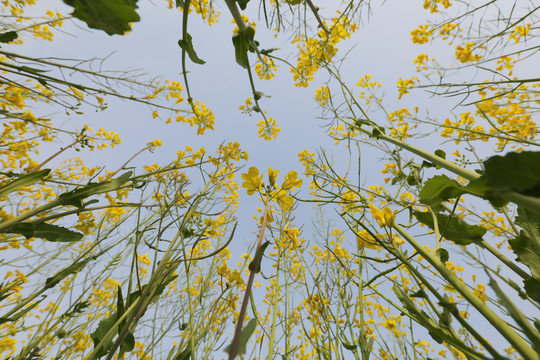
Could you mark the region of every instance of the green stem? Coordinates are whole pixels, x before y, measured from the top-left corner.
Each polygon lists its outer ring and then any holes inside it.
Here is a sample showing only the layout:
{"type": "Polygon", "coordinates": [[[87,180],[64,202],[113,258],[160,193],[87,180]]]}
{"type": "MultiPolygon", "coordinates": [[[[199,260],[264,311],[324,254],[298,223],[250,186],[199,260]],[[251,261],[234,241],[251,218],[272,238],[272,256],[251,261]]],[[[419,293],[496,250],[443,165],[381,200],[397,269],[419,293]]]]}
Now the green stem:
{"type": "MultiPolygon", "coordinates": [[[[460,166],[429,152],[390,136],[380,133],[375,136],[372,131],[359,126],[355,126],[356,129],[365,134],[371,137],[375,137],[389,143],[391,143],[401,148],[406,150],[450,171],[455,174],[464,178],[470,181],[480,178],[480,174],[460,166]]],[[[514,192],[503,192],[499,195],[505,199],[536,213],[540,213],[540,198],[538,198],[527,196],[514,192]]]]}
{"type": "Polygon", "coordinates": [[[540,355],[532,349],[530,345],[526,342],[504,321],[499,317],[459,279],[435,256],[430,253],[424,248],[399,225],[395,225],[395,228],[401,236],[402,236],[414,247],[416,251],[428,261],[441,275],[451,285],[473,306],[500,332],[503,337],[509,341],[511,345],[527,359],[536,360],[540,360],[540,355]]]}
{"type": "MultiPolygon", "coordinates": [[[[246,288],[238,320],[236,326],[234,337],[229,351],[229,360],[233,360],[237,355],[240,342],[240,336],[242,329],[243,322],[245,317],[253,283],[256,271],[250,270],[250,276],[246,288]]],[[[267,197],[265,200],[265,207],[263,217],[263,219],[259,233],[257,245],[255,249],[255,254],[257,254],[261,246],[264,235],[265,229],[267,225],[267,221],[269,206],[269,200],[267,197]]]]}

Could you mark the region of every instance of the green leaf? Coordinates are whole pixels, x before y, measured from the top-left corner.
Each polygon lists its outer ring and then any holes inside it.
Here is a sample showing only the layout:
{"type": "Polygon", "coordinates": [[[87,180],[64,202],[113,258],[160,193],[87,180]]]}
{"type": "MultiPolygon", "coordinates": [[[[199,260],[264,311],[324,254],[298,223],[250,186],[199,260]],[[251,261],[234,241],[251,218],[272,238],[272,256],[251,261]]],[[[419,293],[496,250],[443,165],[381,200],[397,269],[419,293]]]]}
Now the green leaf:
{"type": "Polygon", "coordinates": [[[186,37],[185,39],[181,39],[178,41],[178,45],[182,48],[182,50],[186,52],[191,60],[195,63],[200,64],[205,64],[205,61],[200,59],[196,53],[193,46],[192,42],[192,38],[190,34],[186,32],[186,37]]]}
{"type": "Polygon", "coordinates": [[[116,190],[120,188],[130,179],[132,172],[128,172],[123,174],[117,178],[106,182],[96,183],[90,183],[82,187],[66,193],[60,195],[59,199],[62,205],[70,205],[75,206],[82,210],[83,207],[82,200],[88,197],[93,195],[107,192],[116,190]]]}
{"type": "Polygon", "coordinates": [[[342,340],[342,345],[348,350],[349,350],[353,352],[357,352],[357,345],[355,344],[348,344],[347,342],[343,341],[342,340]]]}
{"type": "MultiPolygon", "coordinates": [[[[18,66],[16,67],[19,71],[28,72],[38,75],[39,75],[43,73],[51,71],[49,70],[44,70],[31,67],[22,65],[24,66],[18,66]]],[[[77,87],[79,87],[80,86],[74,85],[72,86],[77,87]]]]}
{"type": "Polygon", "coordinates": [[[420,289],[414,293],[409,295],[410,297],[427,298],[428,298],[427,294],[424,289],[420,289]]]}
{"type": "Polygon", "coordinates": [[[236,0],[236,1],[241,9],[241,10],[245,10],[250,0],[236,0]]]}
{"type": "Polygon", "coordinates": [[[128,332],[124,339],[123,340],[120,346],[120,352],[123,353],[131,352],[134,348],[135,344],[135,340],[134,336],[132,332],[128,332]]]}
{"type": "Polygon", "coordinates": [[[261,49],[260,52],[261,54],[266,55],[267,55],[275,51],[279,50],[279,48],[271,48],[269,49],[261,49]]]}
{"type": "Polygon", "coordinates": [[[188,344],[184,350],[176,355],[173,360],[189,360],[191,357],[192,351],[190,345],[188,344]]]}
{"type": "Polygon", "coordinates": [[[440,203],[459,196],[464,192],[461,185],[456,181],[451,179],[445,175],[437,175],[427,180],[419,193],[419,199],[422,203],[430,205],[440,203]]]}
{"type": "Polygon", "coordinates": [[[422,203],[430,205],[436,205],[453,198],[456,198],[464,194],[468,194],[489,200],[493,206],[498,207],[504,206],[508,201],[503,200],[488,187],[486,186],[484,177],[471,181],[465,186],[463,186],[456,181],[444,175],[437,175],[427,180],[424,185],[419,194],[419,198],[422,203]]]}
{"type": "Polygon", "coordinates": [[[61,318],[68,318],[76,316],[81,314],[85,309],[91,305],[89,301],[81,301],[76,303],[71,311],[68,311],[63,314],[62,314],[61,318]]]}
{"type": "Polygon", "coordinates": [[[45,296],[43,296],[38,300],[34,302],[30,305],[16,313],[11,316],[13,317],[8,318],[4,317],[0,317],[0,324],[2,324],[8,322],[15,322],[33,309],[38,306],[43,299],[45,299],[45,296]]]}
{"type": "Polygon", "coordinates": [[[255,31],[252,27],[248,27],[243,31],[239,31],[239,33],[232,38],[233,44],[235,49],[235,53],[236,61],[242,67],[247,69],[249,65],[248,52],[250,47],[250,43],[254,38],[255,31]]]}
{"type": "Polygon", "coordinates": [[[52,242],[73,242],[81,240],[84,235],[78,232],[70,230],[66,228],[46,223],[38,223],[36,224],[28,222],[19,222],[1,232],[6,233],[14,233],[23,235],[27,239],[32,237],[39,238],[52,242]]]}
{"type": "Polygon", "coordinates": [[[540,303],[540,281],[532,277],[529,278],[525,280],[524,281],[524,288],[528,296],[534,300],[540,303]]]}
{"type": "Polygon", "coordinates": [[[263,96],[268,98],[271,96],[266,95],[262,92],[258,91],[255,91],[254,94],[254,99],[257,100],[261,99],[263,96]]]}
{"type": "Polygon", "coordinates": [[[122,35],[131,30],[129,23],[138,22],[140,18],[136,11],[138,7],[136,4],[137,0],[63,0],[67,5],[72,6],[74,10],[71,15],[85,22],[90,28],[102,30],[109,35],[113,35],[117,34],[122,35]]]}
{"type": "Polygon", "coordinates": [[[444,159],[446,159],[446,153],[442,150],[439,149],[435,151],[434,154],[444,159]]]}
{"type": "Polygon", "coordinates": [[[9,32],[1,33],[0,36],[0,43],[9,43],[18,38],[18,36],[17,32],[13,31],[7,31],[9,32]]]}
{"type": "MultiPolygon", "coordinates": [[[[257,323],[256,319],[251,319],[242,330],[240,334],[240,336],[237,355],[241,355],[245,354],[246,350],[246,347],[249,340],[256,327],[256,323],[257,323]]],[[[231,346],[232,345],[230,345],[225,348],[225,352],[229,353],[231,346]]]]}
{"type": "Polygon", "coordinates": [[[407,316],[408,316],[419,324],[426,328],[431,336],[436,342],[441,343],[448,336],[447,332],[442,329],[426,312],[418,308],[416,305],[398,285],[394,283],[392,289],[400,301],[408,312],[407,316]]]}
{"type": "Polygon", "coordinates": [[[441,301],[437,303],[442,307],[443,307],[443,311],[439,316],[439,324],[440,326],[448,329],[450,328],[451,319],[451,315],[452,313],[455,317],[460,316],[459,313],[457,306],[453,303],[449,301],[448,295],[444,294],[444,301],[441,301]]]}
{"type": "Polygon", "coordinates": [[[530,268],[532,276],[540,280],[540,249],[539,244],[533,241],[521,231],[519,235],[515,238],[509,241],[510,246],[511,244],[512,249],[517,256],[517,261],[528,266],[530,268]]]}
{"type": "Polygon", "coordinates": [[[529,211],[518,208],[518,215],[514,222],[522,228],[522,230],[517,238],[509,241],[513,251],[517,256],[517,260],[530,268],[532,276],[538,280],[540,280],[540,216],[529,211]]]}
{"type": "Polygon", "coordinates": [[[262,257],[264,254],[264,252],[267,247],[270,243],[269,241],[264,242],[257,251],[254,258],[250,263],[248,267],[250,271],[257,273],[259,273],[261,269],[261,265],[262,257]]]}
{"type": "Polygon", "coordinates": [[[15,174],[11,174],[7,176],[18,176],[18,178],[7,184],[2,184],[0,187],[0,197],[3,197],[11,192],[26,186],[29,186],[38,182],[42,180],[50,173],[51,169],[45,169],[28,174],[23,175],[15,174]]]}
{"type": "Polygon", "coordinates": [[[381,135],[385,133],[385,129],[381,127],[374,127],[370,136],[378,140],[379,139],[381,135]]]}
{"type": "MultiPolygon", "coordinates": [[[[482,236],[487,232],[482,226],[468,224],[460,218],[458,217],[441,214],[436,214],[439,230],[441,231],[441,235],[447,239],[453,241],[459,245],[467,245],[473,242],[478,242],[482,240],[482,236]]],[[[421,223],[427,225],[430,229],[434,230],[434,221],[431,213],[427,212],[414,211],[413,214],[421,223]]]]}
{"type": "MultiPolygon", "coordinates": [[[[94,345],[94,349],[98,346],[109,330],[115,325],[116,321],[116,313],[113,313],[112,315],[100,321],[97,328],[91,335],[94,345]]],[[[107,355],[113,346],[113,342],[111,338],[110,340],[103,344],[100,349],[95,355],[93,359],[97,359],[103,356],[107,355]]]]}
{"type": "MultiPolygon", "coordinates": [[[[118,286],[117,291],[117,321],[120,320],[120,319],[124,313],[125,309],[124,304],[122,292],[122,290],[120,286],[118,286]]],[[[125,324],[125,319],[119,324],[123,327],[125,324]]]]}
{"type": "Polygon", "coordinates": [[[449,254],[447,250],[443,248],[438,248],[435,253],[436,255],[443,264],[445,264],[449,259],[449,254]]]}
{"type": "Polygon", "coordinates": [[[502,156],[494,156],[484,161],[485,174],[486,178],[486,185],[496,191],[514,191],[526,195],[540,197],[540,165],[540,152],[525,151],[521,152],[512,152],[502,156]]]}
{"type": "Polygon", "coordinates": [[[69,275],[74,274],[81,270],[89,262],[95,258],[91,257],[74,263],[63,269],[57,273],[53,276],[46,279],[45,290],[53,287],[69,275]]]}

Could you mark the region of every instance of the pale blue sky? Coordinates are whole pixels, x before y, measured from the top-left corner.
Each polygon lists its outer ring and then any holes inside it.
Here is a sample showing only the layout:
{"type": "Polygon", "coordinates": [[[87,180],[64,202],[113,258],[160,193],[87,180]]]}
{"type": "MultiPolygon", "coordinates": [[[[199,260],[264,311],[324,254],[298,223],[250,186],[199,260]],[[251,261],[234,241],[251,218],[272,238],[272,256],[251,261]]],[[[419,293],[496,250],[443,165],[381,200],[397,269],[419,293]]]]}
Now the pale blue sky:
{"type": "MultiPolygon", "coordinates": [[[[188,63],[191,90],[194,98],[203,102],[212,110],[216,118],[215,130],[197,138],[195,129],[183,124],[165,125],[163,120],[152,119],[150,109],[133,103],[112,101],[107,111],[98,113],[90,112],[81,116],[67,116],[61,111],[54,118],[68,129],[75,124],[87,123],[95,129],[102,127],[119,133],[124,143],[112,151],[83,154],[72,152],[65,155],[82,156],[91,163],[106,164],[114,169],[123,163],[149,141],[160,138],[164,146],[152,154],[143,154],[137,164],[157,163],[165,164],[174,159],[177,151],[190,144],[194,149],[204,145],[210,153],[223,141],[238,141],[250,156],[247,166],[256,166],[265,174],[268,167],[281,170],[280,176],[293,169],[301,172],[297,154],[304,149],[314,151],[321,147],[335,160],[338,167],[342,169],[347,165],[349,155],[343,146],[336,147],[320,127],[326,123],[316,118],[321,114],[313,98],[313,90],[327,80],[323,75],[317,76],[313,86],[306,88],[294,88],[289,70],[283,65],[272,82],[256,80],[257,89],[272,97],[262,99],[261,105],[277,122],[282,131],[276,140],[268,142],[257,137],[257,115],[249,116],[241,114],[238,108],[251,94],[247,73],[235,63],[231,38],[234,25],[230,23],[231,17],[223,3],[215,2],[221,13],[221,23],[210,27],[198,20],[196,13],[190,17],[190,31],[198,56],[207,62],[204,66],[188,63]]],[[[141,69],[150,75],[181,81],[180,49],[176,43],[181,35],[181,11],[166,9],[165,2],[155,0],[155,5],[139,0],[141,21],[134,24],[133,32],[125,37],[115,36],[111,37],[102,32],[86,31],[86,24],[67,22],[52,43],[28,39],[25,45],[16,49],[22,53],[35,56],[84,59],[111,55],[104,65],[109,70],[141,69]]],[[[420,0],[401,0],[386,3],[383,7],[373,4],[371,16],[366,17],[359,29],[346,46],[354,46],[342,68],[345,79],[352,86],[367,73],[373,74],[373,79],[382,82],[388,108],[392,110],[415,105],[427,105],[432,116],[449,116],[453,106],[417,92],[398,102],[395,84],[399,77],[409,77],[416,74],[412,60],[421,52],[433,53],[448,52],[448,47],[416,46],[410,43],[410,32],[416,26],[424,23],[429,12],[423,11],[420,0]]],[[[253,221],[254,209],[261,206],[255,197],[247,197],[242,190],[239,218],[240,225],[235,241],[238,247],[255,240],[250,232],[255,231],[253,221]]],[[[268,35],[262,20],[257,28],[256,38],[263,48],[281,48],[277,55],[295,63],[294,51],[285,36],[275,39],[268,35]]],[[[363,174],[370,184],[381,180],[379,156],[367,149],[362,158],[363,174]]],[[[305,223],[304,236],[310,236],[311,205],[303,205],[296,217],[299,225],[305,223]]],[[[37,9],[56,8],[66,15],[70,11],[61,1],[40,2],[37,9]]],[[[254,0],[248,6],[248,14],[257,19],[258,3],[254,0]]],[[[441,147],[434,143],[423,142],[423,146],[434,150],[441,147]]],[[[331,0],[315,2],[324,10],[325,4],[334,4],[331,0]]],[[[384,122],[383,112],[379,112],[372,120],[384,122]]]]}

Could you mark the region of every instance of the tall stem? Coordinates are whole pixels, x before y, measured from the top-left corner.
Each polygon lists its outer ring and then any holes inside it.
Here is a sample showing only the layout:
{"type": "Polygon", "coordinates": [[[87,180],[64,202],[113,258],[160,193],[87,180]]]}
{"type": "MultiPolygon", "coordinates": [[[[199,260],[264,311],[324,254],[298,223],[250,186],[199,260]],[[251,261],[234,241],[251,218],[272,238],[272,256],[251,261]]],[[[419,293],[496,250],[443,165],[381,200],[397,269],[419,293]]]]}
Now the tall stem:
{"type": "MultiPolygon", "coordinates": [[[[246,288],[242,305],[238,320],[236,326],[234,337],[231,346],[229,354],[229,360],[233,360],[237,356],[240,340],[240,336],[242,329],[243,322],[245,317],[250,296],[255,274],[256,273],[254,270],[250,270],[250,276],[246,288]]],[[[262,244],[263,239],[267,221],[267,217],[269,208],[269,200],[267,197],[265,200],[265,208],[262,222],[257,244],[255,251],[255,254],[257,254],[262,244]]]]}

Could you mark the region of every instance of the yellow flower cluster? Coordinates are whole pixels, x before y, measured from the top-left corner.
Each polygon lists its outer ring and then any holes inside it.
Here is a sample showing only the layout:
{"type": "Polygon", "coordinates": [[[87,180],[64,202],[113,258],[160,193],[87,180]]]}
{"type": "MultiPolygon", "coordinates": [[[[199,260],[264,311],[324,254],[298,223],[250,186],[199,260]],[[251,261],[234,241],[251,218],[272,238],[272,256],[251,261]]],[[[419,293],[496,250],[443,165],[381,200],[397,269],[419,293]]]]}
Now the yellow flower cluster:
{"type": "MultiPolygon", "coordinates": [[[[191,0],[190,3],[189,14],[193,9],[198,14],[200,14],[203,20],[210,26],[216,24],[221,13],[215,9],[213,5],[214,5],[212,1],[208,0],[191,0]]],[[[175,7],[180,2],[172,0],[167,0],[169,9],[171,9],[175,7]]],[[[180,6],[181,11],[184,11],[183,7],[180,6]]]]}
{"type": "Polygon", "coordinates": [[[399,78],[396,84],[398,88],[399,96],[398,94],[398,99],[401,99],[403,95],[408,94],[410,89],[414,87],[415,83],[419,81],[418,77],[414,77],[410,79],[405,79],[399,78]]]}
{"type": "Polygon", "coordinates": [[[299,161],[302,163],[305,168],[305,176],[309,176],[313,174],[314,174],[314,170],[313,166],[315,162],[315,158],[314,157],[315,153],[311,152],[308,152],[306,149],[301,151],[298,155],[299,161]]]}
{"type": "Polygon", "coordinates": [[[457,59],[458,60],[463,63],[469,62],[480,61],[482,58],[482,56],[475,54],[473,54],[473,50],[482,48],[482,46],[476,46],[475,42],[467,42],[464,47],[460,45],[459,44],[456,48],[455,55],[457,59]]]}
{"type": "Polygon", "coordinates": [[[415,29],[411,32],[411,39],[413,43],[418,44],[424,44],[428,42],[429,42],[430,38],[433,33],[433,31],[428,24],[423,24],[425,25],[420,25],[415,29]]]}
{"type": "Polygon", "coordinates": [[[428,61],[429,57],[427,54],[419,54],[413,61],[414,64],[416,64],[416,71],[419,72],[423,70],[428,70],[428,66],[427,68],[426,63],[428,61]]]}
{"type": "MultiPolygon", "coordinates": [[[[195,101],[192,108],[188,110],[188,114],[192,114],[192,116],[188,117],[181,115],[176,116],[176,122],[181,122],[188,123],[191,127],[196,126],[197,128],[197,135],[203,135],[206,130],[214,130],[215,117],[213,113],[206,105],[199,101],[195,101]]],[[[166,121],[169,122],[169,120],[166,121]]]]}
{"type": "MultiPolygon", "coordinates": [[[[287,211],[293,206],[294,199],[288,194],[298,188],[302,185],[302,179],[298,179],[298,175],[295,171],[291,171],[285,175],[284,183],[280,187],[276,182],[276,177],[279,172],[280,171],[269,168],[268,173],[269,183],[266,189],[265,193],[269,198],[270,200],[275,199],[283,211],[287,211]]],[[[247,173],[241,175],[244,181],[242,187],[246,189],[248,195],[252,195],[255,193],[262,193],[266,186],[262,180],[263,175],[259,175],[259,170],[254,167],[250,167],[247,173]]]]}
{"type": "Polygon", "coordinates": [[[529,35],[531,24],[526,24],[525,26],[521,25],[516,26],[512,32],[509,37],[509,40],[513,40],[516,44],[522,39],[520,38],[525,38],[529,35]]]}
{"type": "MultiPolygon", "coordinates": [[[[540,97],[540,93],[536,91],[528,91],[529,86],[521,85],[515,89],[510,83],[507,87],[503,87],[489,91],[483,90],[479,92],[482,100],[478,105],[478,109],[477,113],[483,117],[487,116],[492,122],[496,122],[496,128],[491,126],[489,134],[497,134],[501,131],[518,139],[527,140],[531,140],[535,138],[538,131],[538,124],[532,115],[531,102],[536,101],[540,97]],[[504,94],[504,98],[500,96],[504,94]]],[[[508,142],[505,139],[497,138],[497,148],[500,150],[504,149],[508,142]]],[[[516,144],[511,144],[514,149],[516,144]]],[[[534,85],[535,88],[540,85],[534,85]]]]}
{"type": "Polygon", "coordinates": [[[445,120],[442,125],[444,128],[439,135],[442,137],[451,137],[455,133],[457,134],[457,138],[455,138],[455,143],[458,144],[462,141],[474,140],[479,139],[483,141],[488,141],[489,139],[485,133],[484,129],[482,125],[477,125],[475,118],[471,116],[470,112],[460,114],[458,121],[452,121],[449,119],[445,120]]]}
{"type": "Polygon", "coordinates": [[[457,28],[458,25],[454,23],[446,23],[442,25],[438,31],[439,35],[441,35],[443,40],[446,40],[451,35],[452,31],[457,28]]]}
{"type": "Polygon", "coordinates": [[[328,87],[329,86],[324,85],[319,88],[315,90],[315,100],[321,107],[325,107],[327,103],[330,98],[330,91],[328,87]]]}
{"type": "Polygon", "coordinates": [[[278,134],[281,130],[277,125],[276,121],[271,117],[270,116],[266,122],[264,119],[262,120],[257,123],[258,129],[258,137],[262,138],[267,141],[277,138],[278,134]]]}
{"type": "Polygon", "coordinates": [[[296,68],[291,68],[295,85],[301,87],[307,87],[309,83],[314,80],[314,75],[318,70],[322,64],[331,62],[338,50],[336,46],[341,40],[348,39],[358,28],[357,24],[353,23],[345,16],[332,19],[332,24],[329,28],[329,35],[322,28],[315,37],[296,36],[293,42],[297,44],[300,55],[297,60],[296,68]]]}
{"type": "Polygon", "coordinates": [[[423,5],[424,9],[429,9],[431,13],[438,13],[439,11],[438,5],[442,4],[446,10],[448,8],[453,5],[451,4],[450,0],[424,0],[424,4],[423,5]]]}
{"type": "Polygon", "coordinates": [[[266,56],[263,57],[263,61],[262,63],[260,62],[255,65],[255,71],[258,76],[261,80],[269,80],[273,79],[275,75],[278,68],[277,67],[272,59],[270,59],[266,56]]]}

